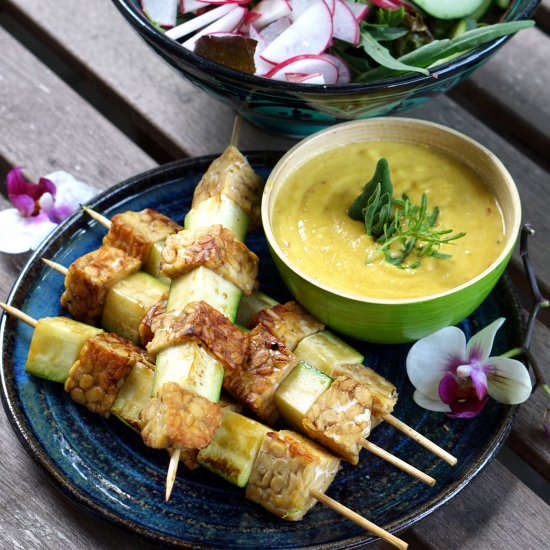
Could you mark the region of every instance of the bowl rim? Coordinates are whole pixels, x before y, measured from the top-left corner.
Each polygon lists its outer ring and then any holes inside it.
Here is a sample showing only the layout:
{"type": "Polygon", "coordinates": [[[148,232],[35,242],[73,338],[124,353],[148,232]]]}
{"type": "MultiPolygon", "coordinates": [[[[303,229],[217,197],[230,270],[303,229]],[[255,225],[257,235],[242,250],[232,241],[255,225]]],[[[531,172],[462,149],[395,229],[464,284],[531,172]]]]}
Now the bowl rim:
{"type": "MultiPolygon", "coordinates": [[[[337,93],[341,95],[352,95],[369,90],[374,92],[426,83],[433,83],[435,78],[442,80],[448,75],[467,67],[481,58],[486,58],[514,35],[503,36],[466,52],[455,58],[430,69],[428,75],[416,73],[394,77],[390,79],[342,84],[314,85],[279,81],[245,73],[222,65],[197,55],[185,49],[176,41],[169,38],[151,23],[132,0],[112,0],[116,7],[133,26],[143,33],[148,41],[167,50],[174,58],[182,58],[211,76],[224,78],[233,81],[238,85],[244,83],[254,88],[255,92],[271,93],[276,92],[303,92],[311,95],[337,93]]],[[[518,21],[532,16],[542,0],[527,0],[528,4],[518,15],[518,21]]]]}
{"type": "MultiPolygon", "coordinates": [[[[502,162],[493,152],[472,138],[458,131],[444,125],[425,120],[400,117],[377,117],[340,123],[317,132],[298,142],[282,156],[269,175],[262,195],[261,212],[262,223],[267,242],[273,253],[292,271],[308,283],[326,292],[348,300],[368,304],[391,305],[406,305],[430,302],[462,291],[474,285],[492,272],[509,257],[515,246],[520,230],[522,209],[518,190],[511,175],[502,162]],[[386,125],[405,125],[418,128],[419,132],[424,128],[430,128],[453,136],[478,149],[495,167],[502,175],[502,180],[511,196],[511,202],[513,210],[512,222],[505,235],[505,246],[499,255],[486,269],[470,280],[460,285],[439,293],[411,298],[374,298],[341,291],[317,280],[292,263],[280,247],[273,233],[269,211],[274,190],[283,180],[275,181],[290,159],[299,154],[303,147],[317,141],[324,139],[327,134],[334,134],[353,126],[377,126],[382,122],[386,125]]],[[[403,140],[367,139],[363,140],[354,140],[350,143],[374,141],[394,141],[421,144],[421,141],[403,140]]],[[[338,144],[331,147],[323,148],[323,152],[344,146],[347,144],[338,144]]],[[[316,155],[309,155],[304,162],[312,160],[316,155]]],[[[452,157],[451,153],[444,151],[448,155],[452,157]]],[[[459,162],[463,162],[460,158],[456,157],[459,162]]]]}

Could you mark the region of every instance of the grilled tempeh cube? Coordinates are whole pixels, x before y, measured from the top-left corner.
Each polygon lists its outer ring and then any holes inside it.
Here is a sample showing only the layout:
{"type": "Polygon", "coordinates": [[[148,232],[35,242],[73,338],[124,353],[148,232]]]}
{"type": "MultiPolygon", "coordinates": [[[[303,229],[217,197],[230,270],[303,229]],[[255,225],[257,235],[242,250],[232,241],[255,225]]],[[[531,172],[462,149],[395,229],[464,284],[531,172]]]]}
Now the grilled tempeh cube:
{"type": "Polygon", "coordinates": [[[370,435],[370,427],[372,396],[366,385],[344,376],[340,376],[333,381],[329,389],[324,392],[316,401],[307,413],[302,422],[305,433],[355,466],[358,463],[362,440],[370,435]]]}
{"type": "Polygon", "coordinates": [[[269,332],[293,351],[302,340],[307,337],[323,330],[325,325],[312,316],[295,301],[291,301],[284,304],[277,304],[271,308],[262,310],[256,314],[252,320],[253,324],[262,324],[269,332]]]}
{"type": "Polygon", "coordinates": [[[247,358],[248,344],[248,334],[240,330],[224,315],[204,301],[189,302],[182,310],[167,312],[158,316],[152,321],[151,328],[154,334],[153,340],[147,345],[148,352],[154,356],[164,349],[184,342],[194,338],[201,340],[208,351],[224,365],[226,373],[231,373],[236,369],[241,368],[247,358]]]}
{"type": "Polygon", "coordinates": [[[248,356],[245,365],[224,377],[223,387],[231,395],[244,404],[261,419],[268,424],[274,423],[278,415],[275,402],[275,394],[279,385],[296,364],[297,360],[290,350],[274,337],[262,326],[258,326],[248,333],[248,356]]]}
{"type": "Polygon", "coordinates": [[[220,275],[238,287],[246,294],[250,294],[254,286],[258,269],[258,257],[241,242],[236,239],[230,230],[220,225],[213,225],[209,227],[202,227],[192,230],[184,230],[174,235],[169,236],[162,254],[162,260],[161,271],[164,276],[174,279],[200,266],[204,266],[220,275]]]}
{"type": "Polygon", "coordinates": [[[372,409],[371,428],[373,428],[383,421],[383,417],[392,412],[394,408],[398,398],[396,387],[382,376],[370,368],[363,365],[343,365],[335,365],[332,374],[333,377],[342,376],[347,376],[366,385],[369,389],[372,395],[372,409]]]}
{"type": "Polygon", "coordinates": [[[152,247],[154,243],[165,240],[171,234],[178,232],[183,228],[168,217],[153,209],[147,208],[139,212],[128,211],[112,217],[110,230],[103,240],[103,244],[121,249],[131,256],[137,258],[143,263],[147,261],[152,247]]]}
{"type": "Polygon", "coordinates": [[[158,448],[202,449],[208,445],[221,423],[222,417],[222,408],[209,400],[183,388],[175,382],[167,382],[160,389],[155,397],[151,398],[142,411],[140,417],[142,425],[142,439],[148,447],[158,448]]]}
{"type": "Polygon", "coordinates": [[[326,491],[339,469],[339,460],[313,442],[306,439],[291,431],[268,432],[263,442],[253,467],[246,490],[246,497],[262,506],[281,518],[293,521],[300,520],[317,502],[310,494],[313,489],[322,492],[326,491]]]}
{"type": "Polygon", "coordinates": [[[112,333],[103,333],[87,340],[80,353],[79,358],[70,369],[68,377],[65,383],[65,389],[75,401],[85,406],[90,410],[108,418],[112,406],[120,389],[133,366],[139,362],[149,364],[150,368],[154,368],[147,353],[130,342],[112,333]]]}
{"type": "Polygon", "coordinates": [[[260,199],[264,184],[263,179],[252,169],[247,160],[237,148],[231,145],[225,149],[222,155],[213,161],[195,189],[192,206],[194,208],[201,202],[211,197],[222,194],[234,201],[246,213],[250,216],[253,224],[258,226],[260,218],[260,199]]]}
{"type": "Polygon", "coordinates": [[[82,256],[71,264],[65,278],[65,290],[61,298],[61,305],[67,309],[75,319],[93,325],[97,324],[101,317],[106,296],[110,287],[123,278],[138,271],[140,267],[140,261],[128,255],[120,249],[107,246],[103,246],[98,249],[82,256]]]}
{"type": "Polygon", "coordinates": [[[153,339],[154,335],[153,331],[151,327],[155,319],[160,315],[166,312],[167,302],[168,297],[166,293],[163,297],[151,307],[141,321],[139,328],[140,342],[141,346],[146,347],[149,342],[153,339]]]}

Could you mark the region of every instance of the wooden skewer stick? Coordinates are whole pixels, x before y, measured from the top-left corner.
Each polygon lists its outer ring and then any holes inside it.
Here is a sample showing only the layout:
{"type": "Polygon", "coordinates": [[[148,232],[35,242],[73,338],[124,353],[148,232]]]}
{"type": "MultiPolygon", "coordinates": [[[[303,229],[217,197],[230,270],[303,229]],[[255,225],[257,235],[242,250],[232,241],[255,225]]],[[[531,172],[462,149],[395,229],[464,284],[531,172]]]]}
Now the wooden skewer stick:
{"type": "Polygon", "coordinates": [[[60,264],[44,258],[41,258],[42,262],[46,264],[48,266],[64,276],[66,276],[68,269],[64,266],[60,264]]]}
{"type": "Polygon", "coordinates": [[[174,484],[180,457],[180,448],[176,448],[171,451],[170,457],[170,461],[168,469],[166,481],[165,500],[167,502],[169,501],[172,490],[174,484]]]}
{"type": "Polygon", "coordinates": [[[385,530],[328,496],[316,490],[312,490],[310,493],[311,496],[320,502],[328,506],[339,514],[359,525],[376,536],[400,549],[404,550],[408,548],[408,544],[402,540],[385,530]]]}
{"type": "Polygon", "coordinates": [[[82,210],[88,214],[92,218],[97,221],[103,226],[108,229],[110,229],[112,222],[106,217],[94,210],[84,205],[81,205],[82,210]]]}
{"type": "Polygon", "coordinates": [[[388,462],[410,475],[430,486],[434,485],[436,481],[435,479],[408,463],[393,455],[387,451],[367,440],[363,439],[361,442],[362,447],[382,459],[388,462]]]}
{"type": "Polygon", "coordinates": [[[389,414],[384,417],[384,420],[397,429],[414,440],[422,446],[449,464],[455,466],[458,459],[406,424],[392,415],[389,414]]]}
{"type": "Polygon", "coordinates": [[[7,304],[0,302],[0,307],[4,309],[6,312],[24,322],[34,328],[37,324],[36,320],[23,312],[7,304]]]}
{"type": "Polygon", "coordinates": [[[231,137],[230,141],[230,145],[237,147],[239,140],[242,121],[242,116],[239,114],[237,114],[234,121],[231,137]]]}

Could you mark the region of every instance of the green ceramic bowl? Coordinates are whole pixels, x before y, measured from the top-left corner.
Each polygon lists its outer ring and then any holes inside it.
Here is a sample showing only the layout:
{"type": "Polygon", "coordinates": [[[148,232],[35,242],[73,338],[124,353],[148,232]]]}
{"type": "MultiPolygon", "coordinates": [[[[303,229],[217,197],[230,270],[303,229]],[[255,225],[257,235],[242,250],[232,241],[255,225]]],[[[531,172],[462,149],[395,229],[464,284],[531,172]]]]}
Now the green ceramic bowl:
{"type": "Polygon", "coordinates": [[[379,343],[402,343],[416,340],[446,326],[457,324],[476,309],[491,291],[502,274],[511,256],[520,227],[521,207],[518,192],[510,174],[496,156],[477,142],[451,129],[428,122],[402,118],[382,118],[341,124],[315,134],[297,144],[281,158],[269,176],[262,200],[262,218],[267,241],[278,270],[295,299],[327,325],[340,333],[363,340],[379,343]],[[271,224],[273,209],[284,181],[300,166],[330,149],[361,141],[393,141],[426,145],[444,153],[473,169],[494,193],[502,209],[505,227],[505,243],[501,254],[487,269],[466,283],[442,293],[411,299],[372,299],[350,294],[322,284],[293,264],[286,256],[274,237],[271,224]]]}

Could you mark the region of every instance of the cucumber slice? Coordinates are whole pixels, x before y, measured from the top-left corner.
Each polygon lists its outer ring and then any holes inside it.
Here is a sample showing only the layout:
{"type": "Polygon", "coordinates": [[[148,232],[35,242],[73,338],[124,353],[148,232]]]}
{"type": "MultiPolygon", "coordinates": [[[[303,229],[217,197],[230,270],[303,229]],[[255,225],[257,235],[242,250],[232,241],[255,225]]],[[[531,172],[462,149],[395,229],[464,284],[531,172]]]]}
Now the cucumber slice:
{"type": "Polygon", "coordinates": [[[141,428],[139,418],[141,411],[150,398],[154,375],[154,371],[142,363],[136,363],[121,388],[111,409],[111,413],[128,425],[139,432],[141,428]]]}
{"type": "Polygon", "coordinates": [[[452,19],[459,19],[469,16],[481,7],[485,0],[414,0],[414,3],[424,10],[425,12],[434,17],[445,20],[452,19]]]}
{"type": "Polygon", "coordinates": [[[198,457],[198,463],[213,472],[219,475],[228,481],[240,487],[246,487],[255,460],[266,434],[273,429],[228,409],[224,409],[222,422],[209,445],[200,451],[198,457]]]}
{"type": "Polygon", "coordinates": [[[138,272],[124,278],[111,287],[107,294],[102,314],[101,326],[109,332],[113,332],[135,343],[139,343],[139,326],[143,318],[152,306],[159,301],[168,290],[167,286],[145,272],[138,272]]]}
{"type": "Polygon", "coordinates": [[[304,338],[298,345],[294,351],[297,358],[313,366],[329,376],[333,376],[333,370],[335,365],[340,364],[361,364],[364,360],[364,356],[345,342],[328,331],[323,331],[304,338]]]}
{"type": "Polygon", "coordinates": [[[170,285],[170,279],[162,275],[160,272],[161,255],[164,247],[164,241],[160,241],[153,244],[149,255],[147,261],[143,265],[142,269],[146,272],[166,285],[170,285]]]}
{"type": "Polygon", "coordinates": [[[299,361],[297,365],[280,385],[275,396],[275,401],[278,411],[284,419],[297,429],[302,431],[302,420],[309,410],[321,395],[330,387],[332,380],[330,377],[303,361],[299,361]]]}
{"type": "Polygon", "coordinates": [[[26,371],[34,375],[56,382],[65,382],[71,367],[78,358],[81,350],[87,339],[103,332],[103,330],[65,317],[47,317],[39,320],[34,330],[26,363],[26,371]]]}
{"type": "Polygon", "coordinates": [[[171,283],[169,296],[166,310],[171,311],[185,307],[190,302],[203,300],[233,321],[242,295],[242,291],[232,283],[226,280],[221,276],[205,267],[201,266],[178,278],[171,283]]]}
{"type": "Polygon", "coordinates": [[[213,357],[196,341],[189,341],[178,345],[172,346],[162,351],[157,355],[155,375],[153,384],[152,395],[156,394],[163,384],[170,381],[178,383],[181,387],[197,394],[213,402],[219,401],[224,371],[223,365],[213,357]]]}
{"type": "Polygon", "coordinates": [[[243,296],[239,304],[235,322],[243,326],[250,327],[252,323],[252,318],[263,309],[271,308],[279,303],[267,295],[259,291],[253,291],[250,296],[243,296]]]}
{"type": "Polygon", "coordinates": [[[232,231],[236,239],[244,242],[250,221],[249,216],[232,200],[223,194],[213,196],[201,202],[190,210],[185,217],[184,225],[185,229],[193,229],[208,226],[215,224],[220,224],[232,231]]]}

